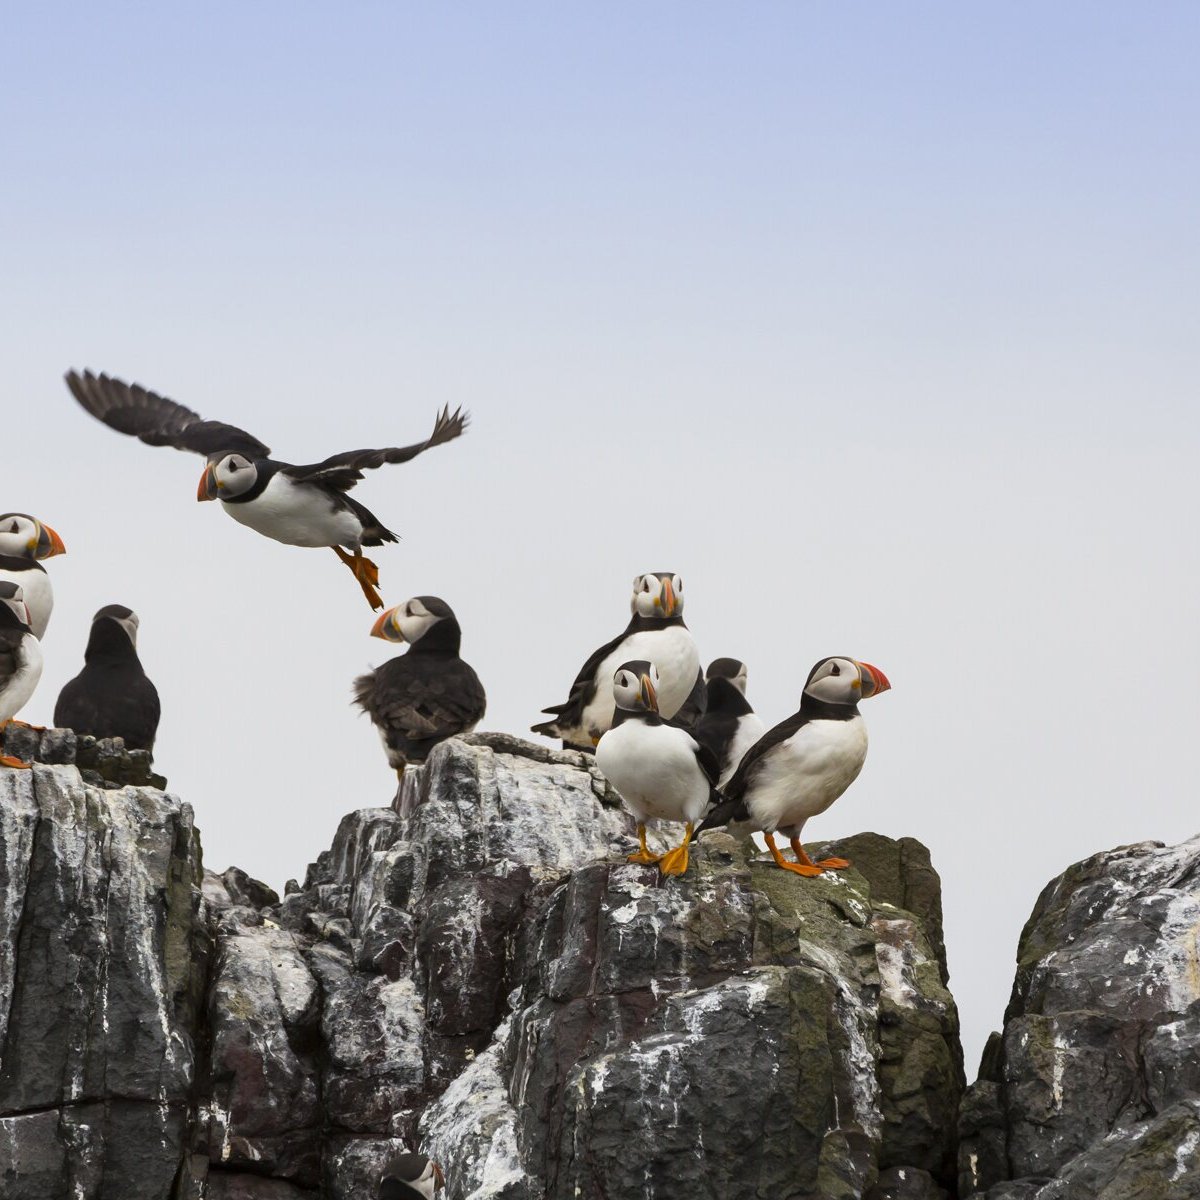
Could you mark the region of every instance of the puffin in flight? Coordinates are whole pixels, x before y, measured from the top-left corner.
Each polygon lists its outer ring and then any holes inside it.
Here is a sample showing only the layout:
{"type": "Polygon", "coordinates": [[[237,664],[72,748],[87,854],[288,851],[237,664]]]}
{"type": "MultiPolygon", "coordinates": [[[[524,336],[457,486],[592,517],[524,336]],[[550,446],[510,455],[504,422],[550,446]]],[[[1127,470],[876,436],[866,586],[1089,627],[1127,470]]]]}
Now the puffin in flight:
{"type": "MultiPolygon", "coordinates": [[[[34,693],[42,673],[43,661],[39,642],[32,632],[28,611],[20,585],[0,580],[0,728],[9,724],[34,693]]],[[[13,756],[0,754],[0,766],[28,770],[31,765],[13,756]]]]}
{"type": "Polygon", "coordinates": [[[139,619],[131,609],[120,605],[109,605],[100,609],[93,618],[82,671],[61,689],[54,711],[55,726],[98,738],[121,737],[128,749],[152,752],[161,712],[157,690],[144,671],[136,649],[139,619]]]}
{"type": "Polygon", "coordinates": [[[747,668],[740,660],[725,657],[714,660],[706,671],[706,704],[704,712],[695,729],[696,738],[712,750],[721,766],[717,789],[722,789],[732,776],[746,751],[763,736],[765,727],[745,697],[747,668]]]}
{"type": "Polygon", "coordinates": [[[40,561],[66,552],[60,536],[47,525],[24,513],[11,512],[0,515],[0,579],[16,584],[21,588],[24,602],[28,610],[32,632],[39,641],[44,636],[53,608],[53,591],[49,576],[40,561]]]}
{"type": "Polygon", "coordinates": [[[626,661],[615,672],[612,685],[616,711],[610,728],[602,735],[595,751],[596,765],[617,790],[637,822],[639,850],[628,856],[628,862],[657,863],[663,875],[683,875],[688,867],[688,847],[695,826],[711,803],[721,801],[714,789],[718,771],[716,756],[680,725],[663,720],[658,708],[659,674],[652,661],[626,661]],[[646,844],[646,822],[651,818],[685,823],[685,835],[680,845],[662,856],[651,855],[646,844]]]}
{"type": "Polygon", "coordinates": [[[393,1158],[384,1169],[378,1191],[378,1200],[433,1200],[436,1191],[444,1187],[445,1183],[440,1167],[433,1160],[422,1154],[402,1154],[393,1158]]]}
{"type": "Polygon", "coordinates": [[[363,478],[362,470],[408,461],[430,448],[450,441],[463,433],[470,417],[459,408],[452,414],[446,408],[438,415],[431,435],[424,441],[406,447],[358,450],[337,454],[314,464],[294,465],[271,459],[268,446],[234,425],[203,419],[190,409],[137,385],[130,385],[106,375],[71,371],[64,377],[72,394],[86,411],[116,431],[134,436],[151,445],[164,445],[205,455],[208,461],[197,490],[198,501],[219,499],[230,517],[272,539],[290,545],[331,548],[353,573],[373,609],[382,609],[376,565],[362,554],[362,548],[399,540],[366,507],[346,494],[363,478]]]}
{"type": "Polygon", "coordinates": [[[673,572],[653,572],[635,576],[631,601],[632,620],[619,635],[593,652],[582,666],[564,703],[543,709],[552,719],[531,727],[533,732],[560,739],[569,748],[591,750],[612,724],[615,708],[612,679],[618,666],[626,661],[645,660],[655,663],[661,683],[658,687],[658,712],[665,718],[675,718],[686,705],[690,709],[697,690],[703,696],[703,681],[696,644],[683,620],[683,580],[673,572]]]}
{"type": "Polygon", "coordinates": [[[418,596],[379,615],[370,634],[393,643],[408,642],[409,649],[354,682],[354,700],[370,717],[380,734],[389,762],[402,780],[406,764],[421,765],[434,747],[451,736],[471,732],[484,715],[487,703],[484,689],[474,670],[460,658],[461,628],[449,604],[435,596],[418,596]]]}
{"type": "Polygon", "coordinates": [[[849,861],[833,857],[814,863],[805,852],[799,837],[807,820],[831,807],[861,772],[867,752],[867,730],[857,707],[860,700],[882,693],[892,686],[880,669],[852,658],[837,656],[820,659],[807,677],[799,711],[767,732],[744,756],[724,792],[724,798],[703,821],[699,831],[727,824],[741,826],[739,832],[762,831],[776,865],[804,876],[818,876],[826,869],[845,869],[849,861]],[[774,841],[776,831],[789,838],[797,863],[786,862],[774,841]]]}

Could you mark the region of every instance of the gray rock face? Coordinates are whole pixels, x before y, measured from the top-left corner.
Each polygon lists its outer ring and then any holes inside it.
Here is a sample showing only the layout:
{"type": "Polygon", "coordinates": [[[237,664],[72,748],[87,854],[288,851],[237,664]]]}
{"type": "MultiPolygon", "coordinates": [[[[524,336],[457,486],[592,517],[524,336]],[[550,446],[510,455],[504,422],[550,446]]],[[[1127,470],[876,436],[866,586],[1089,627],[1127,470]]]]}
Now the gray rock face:
{"type": "Polygon", "coordinates": [[[991,1199],[1032,1196],[1042,1200],[1082,1200],[1086,1197],[1200,1198],[1200,1056],[1200,971],[1197,967],[1200,923],[1200,838],[1175,847],[1144,843],[1100,854],[1072,867],[1044,890],[1021,937],[1016,979],[1002,1034],[990,1041],[978,1082],[969,1090],[961,1115],[960,1190],[963,1196],[984,1193],[991,1199]]]}
{"type": "MultiPolygon", "coordinates": [[[[858,869],[809,881],[777,870],[722,833],[705,837],[685,878],[662,880],[654,869],[626,864],[632,826],[589,758],[492,735],[447,742],[407,780],[396,808],[364,808],[343,818],[332,845],[282,899],[240,871],[204,872],[189,808],[153,788],[122,785],[122,774],[145,769],[112,747],[104,773],[81,776],[61,730],[25,749],[54,761],[29,772],[0,771],[0,1191],[6,1200],[364,1200],[392,1154],[419,1146],[444,1163],[450,1200],[719,1196],[933,1200],[954,1180],[953,1119],[962,1085],[955,1004],[946,989],[937,879],[920,844],[863,835],[836,845],[858,869]]],[[[1170,1111],[1173,1129],[1194,1117],[1182,1100],[1170,1111]]],[[[1157,1085],[1165,1100],[1180,1084],[1169,1070],[1157,1085]]]]}

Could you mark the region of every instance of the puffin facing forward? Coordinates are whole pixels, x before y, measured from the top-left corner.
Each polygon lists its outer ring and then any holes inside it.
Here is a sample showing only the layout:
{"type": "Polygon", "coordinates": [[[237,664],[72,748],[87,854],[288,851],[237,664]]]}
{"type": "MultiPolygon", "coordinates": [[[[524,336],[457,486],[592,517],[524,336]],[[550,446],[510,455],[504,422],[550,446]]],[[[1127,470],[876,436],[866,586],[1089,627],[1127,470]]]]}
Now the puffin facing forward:
{"type": "Polygon", "coordinates": [[[725,799],[706,817],[699,830],[727,824],[742,825],[742,831],[761,830],[777,866],[807,876],[819,875],[826,869],[843,869],[850,865],[845,859],[831,858],[814,863],[804,851],[800,838],[806,820],[828,809],[858,776],[866,758],[867,732],[857,706],[859,701],[890,689],[888,678],[877,667],[846,657],[831,657],[820,660],[808,675],[798,712],[770,730],[746,753],[724,792],[725,799]],[[789,838],[797,863],[787,862],[774,843],[776,831],[789,838]]]}
{"type": "Polygon", "coordinates": [[[718,768],[716,758],[683,727],[662,720],[658,703],[659,674],[652,661],[626,661],[615,673],[612,686],[617,709],[611,727],[603,734],[596,748],[596,765],[617,790],[637,822],[639,850],[629,856],[627,861],[641,863],[657,862],[663,875],[683,875],[688,867],[688,847],[695,825],[711,802],[721,800],[714,791],[718,768]],[[661,857],[650,854],[646,844],[646,822],[652,818],[686,823],[686,832],[680,845],[661,857]]]}
{"type": "Polygon", "coordinates": [[[131,609],[120,605],[109,605],[100,609],[93,618],[83,670],[63,687],[58,697],[54,712],[55,726],[98,738],[121,737],[128,749],[152,751],[161,712],[157,690],[144,671],[136,647],[139,619],[131,609]]]}
{"type": "Polygon", "coordinates": [[[436,596],[418,596],[381,614],[370,633],[392,643],[407,642],[410,650],[354,681],[354,699],[377,727],[391,766],[402,780],[406,764],[422,764],[434,746],[454,735],[470,732],[483,717],[487,706],[484,689],[474,670],[460,658],[461,628],[450,606],[436,596]]]}
{"type": "Polygon", "coordinates": [[[551,720],[532,726],[532,731],[562,740],[569,747],[586,750],[595,747],[602,735],[611,727],[614,715],[613,673],[622,662],[644,659],[654,663],[659,673],[658,710],[664,718],[674,718],[703,683],[696,645],[683,620],[683,581],[676,573],[654,572],[635,576],[631,602],[632,618],[623,632],[591,654],[575,678],[566,702],[541,710],[553,716],[551,720]]]}
{"type": "Polygon", "coordinates": [[[706,704],[704,713],[696,727],[695,736],[715,754],[720,764],[718,789],[722,789],[733,775],[744,754],[764,734],[764,725],[746,698],[747,667],[742,661],[731,658],[718,658],[710,664],[706,673],[706,704]]]}
{"type": "Polygon", "coordinates": [[[440,1168],[436,1162],[422,1154],[401,1154],[392,1159],[385,1168],[379,1185],[378,1200],[433,1200],[436,1191],[444,1187],[444,1179],[440,1168]]]}
{"type": "Polygon", "coordinates": [[[83,409],[110,427],[152,445],[164,445],[205,455],[209,459],[196,493],[199,501],[220,499],[227,515],[273,540],[302,547],[330,547],[351,570],[372,607],[380,609],[377,566],[362,555],[362,548],[399,540],[364,506],[347,495],[368,469],[409,461],[426,450],[461,436],[470,418],[460,410],[451,415],[446,407],[437,417],[433,431],[427,440],[405,447],[357,450],[331,456],[317,463],[298,466],[271,459],[268,446],[236,426],[200,418],[194,411],[145,389],[102,374],[67,372],[66,384],[83,409]]]}
{"type": "MultiPolygon", "coordinates": [[[[40,646],[30,627],[29,615],[20,586],[9,581],[0,581],[0,728],[10,723],[32,696],[41,677],[43,662],[40,646]]],[[[0,754],[0,765],[17,769],[30,769],[30,764],[12,756],[0,754]]]]}
{"type": "Polygon", "coordinates": [[[28,514],[12,512],[0,515],[0,580],[6,580],[20,586],[28,610],[32,632],[39,641],[44,636],[53,608],[53,591],[50,578],[40,561],[66,552],[62,540],[54,530],[28,514]]]}

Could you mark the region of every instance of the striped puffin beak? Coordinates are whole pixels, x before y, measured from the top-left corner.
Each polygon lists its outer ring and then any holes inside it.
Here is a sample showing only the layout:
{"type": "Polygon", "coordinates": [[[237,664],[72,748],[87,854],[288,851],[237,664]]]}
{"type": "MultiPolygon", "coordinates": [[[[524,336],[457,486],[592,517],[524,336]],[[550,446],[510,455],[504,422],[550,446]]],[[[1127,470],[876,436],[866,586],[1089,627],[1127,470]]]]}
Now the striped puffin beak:
{"type": "Polygon", "coordinates": [[[884,673],[878,668],[870,664],[855,660],[860,672],[862,692],[862,697],[867,698],[883,692],[891,688],[890,682],[884,673]]]}
{"type": "Polygon", "coordinates": [[[432,1161],[432,1165],[437,1189],[441,1189],[445,1188],[445,1180],[442,1170],[436,1161],[432,1161]]]}
{"type": "Polygon", "coordinates": [[[40,522],[36,522],[40,533],[33,548],[35,559],[43,559],[66,553],[65,546],[60,536],[52,528],[40,522]]]}
{"type": "Polygon", "coordinates": [[[663,580],[660,595],[655,601],[656,607],[662,607],[664,617],[673,617],[677,604],[676,598],[671,580],[669,578],[663,580]]]}
{"type": "Polygon", "coordinates": [[[392,608],[382,613],[374,622],[371,632],[371,637],[377,637],[390,642],[405,642],[404,635],[391,619],[398,609],[392,608]]]}
{"type": "Polygon", "coordinates": [[[658,712],[657,694],[649,674],[643,674],[640,678],[640,687],[639,691],[641,702],[646,709],[652,712],[658,712]]]}
{"type": "Polygon", "coordinates": [[[206,466],[197,490],[197,501],[203,502],[217,499],[220,486],[216,478],[214,463],[206,466]]]}

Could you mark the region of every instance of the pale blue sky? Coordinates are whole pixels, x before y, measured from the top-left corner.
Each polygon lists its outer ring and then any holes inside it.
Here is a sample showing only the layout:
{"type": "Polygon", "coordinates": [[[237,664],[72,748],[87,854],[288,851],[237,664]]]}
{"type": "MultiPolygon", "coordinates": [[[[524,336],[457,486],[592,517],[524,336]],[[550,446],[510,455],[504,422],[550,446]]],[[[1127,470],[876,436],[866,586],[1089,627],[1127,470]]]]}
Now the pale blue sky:
{"type": "Polygon", "coordinates": [[[874,741],[864,777],[810,832],[814,838],[868,828],[927,841],[945,881],[953,986],[963,1011],[970,1071],[1007,998],[1016,936],[1043,882],[1076,858],[1123,841],[1195,834],[1196,625],[1197,279],[1199,9],[1190,4],[413,6],[215,3],[189,11],[166,5],[44,5],[11,12],[0,48],[0,308],[6,448],[0,506],[35,512],[60,530],[70,554],[50,564],[59,594],[42,689],[25,714],[48,719],[58,687],[77,670],[91,611],[121,601],[141,614],[143,656],[164,697],[160,766],[197,810],[211,866],[236,862],[278,886],[327,844],[344,810],[388,802],[393,784],[372,730],[346,704],[351,676],[387,656],[354,584],[330,554],[269,544],[193,498],[200,460],[116,437],[78,412],[60,380],[69,365],[132,377],[210,415],[243,424],[292,461],[423,436],[442,403],[469,405],[476,421],[465,441],[370,477],[356,493],[405,539],[377,556],[390,602],[433,591],[455,606],[491,702],[487,726],[520,732],[564,692],[581,659],[624,624],[629,579],[648,568],[681,571],[703,659],[732,653],[749,661],[751,696],[770,723],[794,710],[807,667],[826,652],[851,653],[881,665],[896,687],[865,710],[874,741]]]}

